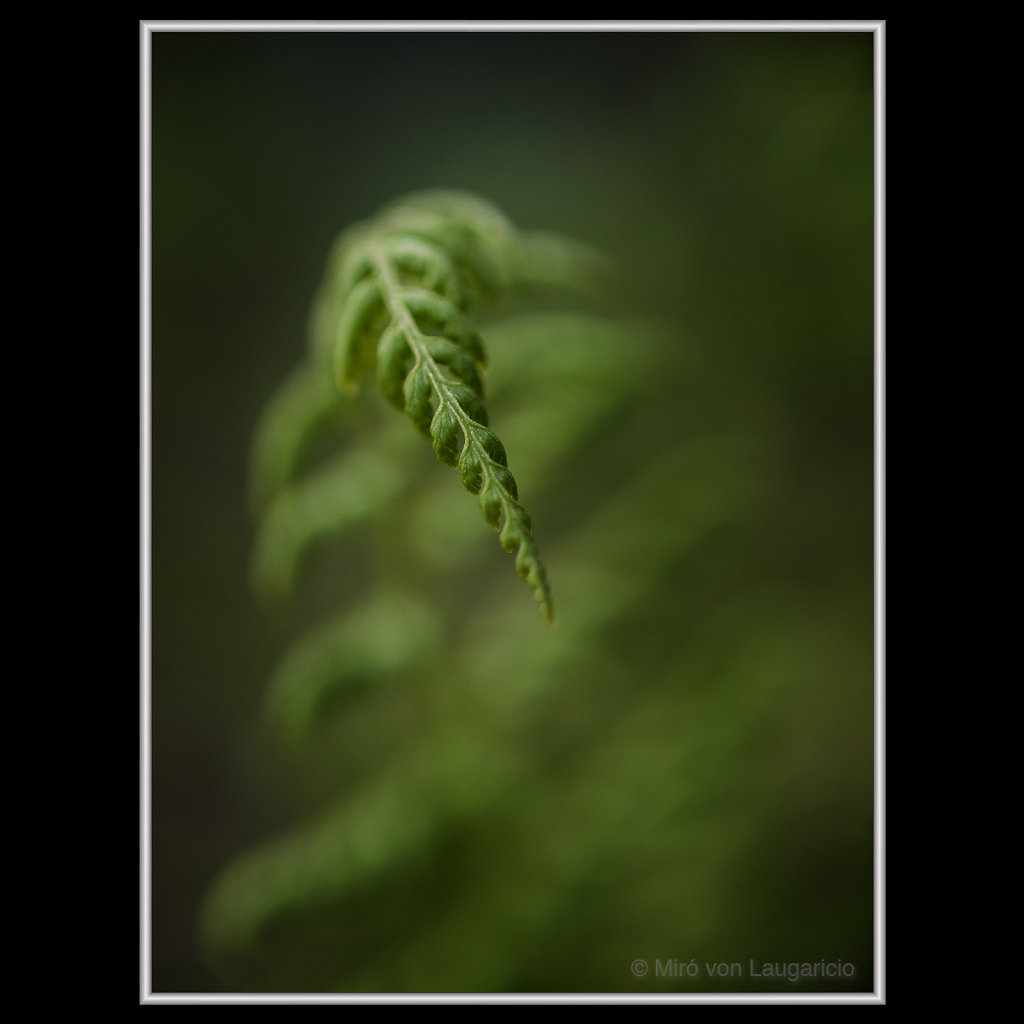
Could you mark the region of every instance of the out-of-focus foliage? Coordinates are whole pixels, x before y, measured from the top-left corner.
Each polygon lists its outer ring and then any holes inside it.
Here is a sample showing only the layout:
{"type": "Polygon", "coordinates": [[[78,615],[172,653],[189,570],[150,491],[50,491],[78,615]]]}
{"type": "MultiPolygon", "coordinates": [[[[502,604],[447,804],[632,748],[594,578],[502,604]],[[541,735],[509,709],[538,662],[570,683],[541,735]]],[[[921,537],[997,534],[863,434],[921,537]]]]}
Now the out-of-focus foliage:
{"type": "Polygon", "coordinates": [[[868,35],[402,36],[154,39],[155,200],[154,455],[154,930],[157,989],[275,991],[866,991],[873,985],[872,193],[871,50],[868,35]],[[489,355],[488,410],[537,525],[559,612],[548,628],[493,545],[493,530],[410,425],[372,391],[345,403],[301,375],[279,398],[309,417],[296,430],[322,429],[324,448],[296,467],[287,435],[262,438],[263,463],[296,480],[253,538],[243,532],[246,445],[262,401],[302,347],[291,341],[332,232],[399,192],[427,184],[457,185],[494,197],[518,222],[548,225],[596,243],[617,261],[616,285],[588,310],[538,312],[526,305],[479,324],[489,355]],[[237,150],[295,191],[276,194],[247,173],[231,186],[254,221],[193,224],[191,155],[215,137],[217,103],[252,120],[231,124],[237,150]],[[208,318],[234,331],[199,351],[186,309],[199,309],[183,248],[191,230],[207,250],[208,318]],[[802,983],[754,976],[755,965],[842,961],[854,973],[802,983]],[[325,85],[354,82],[359,71],[376,117],[325,97],[325,85]],[[286,275],[277,257],[244,255],[255,225],[303,264],[286,275]],[[292,593],[292,604],[250,611],[243,592],[249,555],[264,598],[292,593]],[[341,185],[291,164],[303,139],[328,168],[346,166],[341,185]],[[318,245],[289,226],[305,215],[330,220],[318,245]],[[417,66],[434,99],[391,84],[417,66]],[[246,307],[269,291],[286,305],[268,316],[246,307]],[[237,392],[222,422],[210,422],[230,379],[237,392]],[[447,132],[417,127],[438,110],[450,112],[447,132]],[[307,88],[322,103],[295,123],[307,88]],[[189,97],[214,100],[188,123],[189,97]],[[242,347],[259,359],[239,378],[242,347]]]}

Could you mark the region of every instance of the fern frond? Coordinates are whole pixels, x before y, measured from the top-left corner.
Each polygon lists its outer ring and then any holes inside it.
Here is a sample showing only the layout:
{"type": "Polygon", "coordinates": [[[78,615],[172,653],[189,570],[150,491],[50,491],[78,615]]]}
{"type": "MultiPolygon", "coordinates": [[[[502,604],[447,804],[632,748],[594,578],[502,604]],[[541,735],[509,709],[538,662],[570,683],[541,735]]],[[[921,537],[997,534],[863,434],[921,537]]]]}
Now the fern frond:
{"type": "Polygon", "coordinates": [[[438,460],[458,470],[464,487],[478,497],[485,520],[498,532],[502,549],[515,555],[516,572],[531,586],[548,621],[554,621],[550,585],[533,536],[531,517],[524,507],[501,440],[489,426],[483,375],[487,354],[469,313],[474,307],[539,281],[564,287],[573,283],[573,268],[582,268],[578,284],[590,276],[597,259],[586,248],[548,236],[522,234],[492,205],[462,192],[417,193],[388,206],[374,219],[351,229],[339,239],[331,258],[320,301],[319,325],[314,340],[314,359],[322,366],[330,365],[337,385],[343,391],[354,391],[360,379],[375,370],[378,386],[391,405],[407,414],[418,431],[431,441],[438,460]]]}

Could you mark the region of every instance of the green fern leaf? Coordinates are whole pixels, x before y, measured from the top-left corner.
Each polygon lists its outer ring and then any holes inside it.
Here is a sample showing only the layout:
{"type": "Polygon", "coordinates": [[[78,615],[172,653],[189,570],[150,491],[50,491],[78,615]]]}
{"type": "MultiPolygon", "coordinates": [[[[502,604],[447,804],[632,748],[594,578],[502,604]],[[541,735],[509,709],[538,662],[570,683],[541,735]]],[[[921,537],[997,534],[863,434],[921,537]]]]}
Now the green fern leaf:
{"type": "Polygon", "coordinates": [[[377,217],[345,232],[334,247],[321,295],[314,349],[316,363],[329,367],[340,390],[353,392],[362,378],[373,374],[388,403],[406,414],[420,433],[430,440],[439,461],[458,470],[464,487],[479,498],[484,518],[498,532],[501,548],[515,556],[516,572],[531,586],[548,621],[554,621],[550,586],[533,537],[531,517],[522,504],[503,444],[489,426],[483,374],[486,364],[485,348],[469,313],[476,307],[541,283],[565,288],[590,277],[599,260],[583,247],[548,236],[519,233],[501,212],[479,198],[458,192],[425,192],[404,198],[383,209],[377,217]]]}

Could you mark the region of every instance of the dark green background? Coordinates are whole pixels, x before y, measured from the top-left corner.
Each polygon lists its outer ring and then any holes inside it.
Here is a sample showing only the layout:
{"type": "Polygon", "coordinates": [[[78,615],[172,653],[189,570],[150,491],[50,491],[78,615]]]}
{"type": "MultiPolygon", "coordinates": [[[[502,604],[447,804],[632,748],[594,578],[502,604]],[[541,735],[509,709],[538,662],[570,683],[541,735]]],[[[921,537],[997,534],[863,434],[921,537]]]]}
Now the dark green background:
{"type": "MultiPolygon", "coordinates": [[[[733,532],[708,541],[603,632],[599,656],[630,669],[594,682],[602,694],[664,676],[685,647],[695,650],[688,680],[716,725],[679,736],[694,757],[622,764],[610,805],[671,796],[671,809],[633,823],[643,857],[608,846],[600,870],[581,860],[578,892],[559,892],[566,912],[530,936],[531,961],[509,962],[501,989],[647,991],[695,988],[686,978],[640,984],[628,971],[633,957],[717,960],[840,958],[857,963],[854,990],[872,986],[873,584],[873,38],[868,32],[794,33],[586,32],[158,32],[152,35],[152,938],[154,990],[204,992],[247,984],[210,973],[197,944],[199,907],[216,873],[237,854],[307,815],[344,780],[311,793],[266,740],[259,717],[269,670],[302,624],[303,607],[268,621],[256,611],[247,589],[251,528],[245,504],[251,434],[264,401],[304,352],[307,310],[338,231],[407,191],[438,186],[478,191],[524,227],[559,231],[602,247],[620,267],[611,310],[666,319],[698,356],[692,361],[666,356],[667,373],[646,421],[662,438],[738,426],[772,453],[768,481],[733,532]],[[788,686],[764,689],[765,662],[788,686]],[[686,908],[716,924],[696,931],[686,908]],[[650,869],[649,888],[636,886],[635,871],[650,869]],[[693,935],[714,935],[714,944],[694,948],[693,935]]],[[[524,792],[472,834],[466,870],[499,887],[510,865],[501,838],[511,831],[530,850],[530,821],[568,820],[587,759],[569,760],[537,793],[524,792]]],[[[601,438],[580,456],[581,471],[531,507],[540,537],[572,537],[574,515],[627,478],[600,468],[601,438]]],[[[651,699],[650,751],[672,750],[674,696],[654,686],[651,699]]],[[[432,877],[402,894],[409,921],[430,923],[432,877]]],[[[650,456],[637,429],[614,456],[640,464],[650,456]]],[[[580,743],[592,758],[614,749],[595,725],[580,743]]],[[[495,540],[490,552],[498,573],[515,574],[495,540]]],[[[330,960],[310,927],[308,958],[330,960]]],[[[346,964],[335,961],[334,987],[346,986],[346,964]]],[[[457,969],[439,983],[460,989],[457,969]]]]}

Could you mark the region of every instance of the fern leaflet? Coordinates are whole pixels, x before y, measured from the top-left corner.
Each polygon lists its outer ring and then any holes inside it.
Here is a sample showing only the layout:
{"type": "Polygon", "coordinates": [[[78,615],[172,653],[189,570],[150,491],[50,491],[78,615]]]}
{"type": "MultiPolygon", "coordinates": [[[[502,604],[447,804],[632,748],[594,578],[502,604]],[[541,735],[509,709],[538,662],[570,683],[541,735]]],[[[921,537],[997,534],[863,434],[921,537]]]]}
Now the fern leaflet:
{"type": "Polygon", "coordinates": [[[458,192],[417,193],[386,208],[377,217],[344,233],[335,247],[321,295],[313,344],[315,362],[332,374],[341,391],[354,391],[361,377],[373,373],[386,400],[407,415],[421,434],[430,439],[439,461],[458,470],[464,487],[478,497],[485,520],[498,532],[502,549],[515,555],[516,572],[532,587],[544,615],[553,622],[552,591],[533,536],[531,517],[521,502],[503,443],[489,426],[483,375],[487,360],[482,340],[469,314],[474,307],[541,283],[563,287],[585,283],[599,262],[586,248],[550,236],[519,233],[500,212],[478,198],[458,192]]]}

